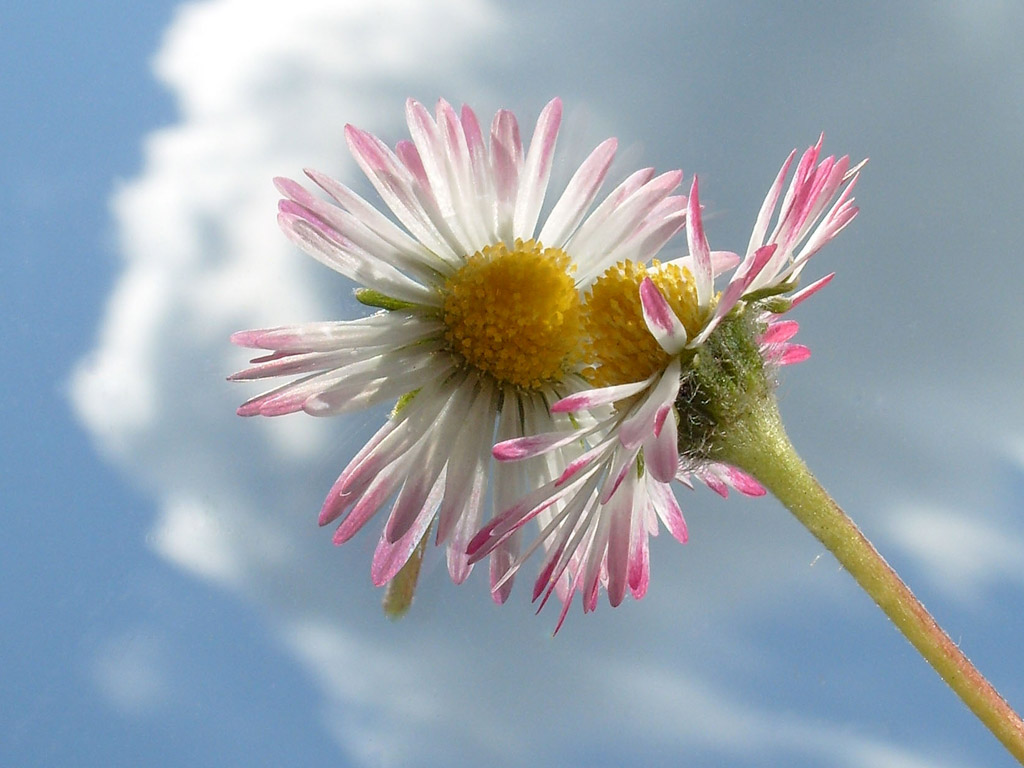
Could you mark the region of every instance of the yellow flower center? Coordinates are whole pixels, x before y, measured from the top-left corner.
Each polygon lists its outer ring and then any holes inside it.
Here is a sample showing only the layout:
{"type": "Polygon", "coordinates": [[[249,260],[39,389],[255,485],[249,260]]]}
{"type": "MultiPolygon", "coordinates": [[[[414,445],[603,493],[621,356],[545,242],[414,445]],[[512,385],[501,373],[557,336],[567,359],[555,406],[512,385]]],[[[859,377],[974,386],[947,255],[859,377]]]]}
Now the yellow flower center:
{"type": "Polygon", "coordinates": [[[669,357],[651,334],[644,320],[638,288],[645,277],[650,277],[667,301],[691,337],[696,335],[702,326],[693,277],[687,269],[653,260],[651,268],[625,260],[606,270],[584,297],[583,326],[588,339],[585,345],[585,358],[592,365],[584,373],[594,386],[601,387],[644,380],[668,363],[669,357]]]}
{"type": "Polygon", "coordinates": [[[445,336],[452,349],[469,364],[503,382],[526,388],[538,388],[545,382],[559,381],[568,369],[578,362],[582,353],[580,299],[572,277],[575,267],[563,250],[543,247],[532,239],[525,242],[517,239],[511,251],[502,243],[490,245],[469,257],[466,262],[444,285],[443,319],[447,329],[445,336]]]}

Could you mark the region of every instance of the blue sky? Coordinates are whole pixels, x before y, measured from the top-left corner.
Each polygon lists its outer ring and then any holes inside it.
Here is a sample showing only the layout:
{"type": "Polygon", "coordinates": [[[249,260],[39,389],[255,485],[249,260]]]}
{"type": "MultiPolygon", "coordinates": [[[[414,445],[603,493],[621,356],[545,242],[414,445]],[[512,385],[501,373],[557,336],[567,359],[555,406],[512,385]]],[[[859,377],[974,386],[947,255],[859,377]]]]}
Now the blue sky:
{"type": "Polygon", "coordinates": [[[245,360],[225,339],[236,328],[355,315],[348,284],[291,248],[275,228],[272,176],[316,166],[366,191],[340,135],[346,121],[400,140],[404,97],[471,102],[481,116],[511,106],[527,125],[554,94],[567,104],[556,179],[608,134],[620,137],[619,174],[642,164],[698,172],[713,246],[741,250],[763,193],[787,152],[826,133],[826,151],[872,158],[857,191],[861,217],[812,263],[812,277],[836,269],[836,281],[797,312],[811,360],[786,372],[779,397],[792,438],[814,470],[1010,702],[1024,707],[1024,682],[1016,642],[1024,628],[1024,432],[1019,180],[1024,170],[1022,21],[1013,3],[778,4],[756,11],[744,3],[524,6],[465,0],[428,4],[297,1],[282,18],[278,4],[212,0],[178,9],[171,3],[7,12],[3,27],[4,199],[9,375],[3,378],[4,472],[0,474],[9,542],[0,561],[2,637],[0,760],[3,764],[316,765],[618,764],[768,766],[1011,766],[1012,761],[820,548],[772,499],[721,501],[708,492],[681,492],[692,540],[683,548],[663,536],[654,543],[652,588],[646,599],[584,617],[575,608],[558,638],[549,637],[554,614],[534,616],[522,583],[504,608],[492,606],[479,573],[460,589],[430,560],[411,616],[388,623],[367,576],[372,534],[335,549],[314,521],[323,494],[381,413],[330,421],[236,419],[233,407],[252,392],[222,381],[245,360]]]}

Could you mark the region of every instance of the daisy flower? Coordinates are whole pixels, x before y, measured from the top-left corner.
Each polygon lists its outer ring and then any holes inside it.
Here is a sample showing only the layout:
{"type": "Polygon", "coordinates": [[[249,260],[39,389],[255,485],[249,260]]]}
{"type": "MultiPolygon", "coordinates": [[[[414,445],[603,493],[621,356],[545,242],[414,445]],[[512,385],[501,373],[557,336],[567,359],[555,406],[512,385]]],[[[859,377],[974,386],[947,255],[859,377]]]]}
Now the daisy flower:
{"type": "MultiPolygon", "coordinates": [[[[503,110],[494,115],[488,142],[473,111],[439,101],[435,116],[413,99],[405,107],[411,141],[400,141],[393,151],[375,136],[349,125],[345,130],[349,150],[393,216],[393,220],[344,185],[314,170],[305,173],[331,200],[325,200],[288,178],[275,180],[282,197],[278,219],[285,234],[305,252],[361,286],[355,296],[378,312],[358,319],[244,331],[231,337],[235,344],[267,351],[231,380],[298,377],[241,405],[238,414],[274,416],[300,411],[326,417],[395,401],[391,416],[342,471],[323,504],[319,524],[339,523],[333,538],[338,545],[348,540],[391,501],[370,572],[377,586],[390,582],[406,564],[417,567],[432,524],[436,544],[446,544],[451,579],[461,583],[471,571],[466,546],[482,522],[488,487],[496,510],[504,509],[530,488],[546,484],[558,470],[554,456],[541,457],[518,466],[491,463],[493,443],[572,426],[568,416],[550,410],[550,405],[587,385],[582,377],[583,291],[617,259],[649,260],[685,222],[686,198],[671,194],[683,177],[679,170],[655,176],[653,169],[638,170],[591,210],[615,154],[616,139],[605,140],[583,161],[545,218],[541,219],[562,111],[558,98],[544,107],[526,151],[513,113],[503,110]]],[[[497,582],[518,556],[516,533],[491,548],[492,593],[499,603],[506,598],[512,581],[497,582]]]]}
{"type": "Polygon", "coordinates": [[[538,539],[509,569],[510,575],[541,544],[547,553],[533,592],[542,607],[554,591],[564,600],[560,626],[575,592],[581,592],[584,612],[595,609],[602,584],[612,605],[620,604],[628,590],[636,599],[644,596],[649,580],[648,539],[663,523],[676,539],[686,542],[686,525],[670,484],[674,479],[690,487],[695,477],[725,497],[730,486],[747,495],[762,495],[765,491],[753,477],[721,460],[730,428],[739,421],[754,380],[770,381],[775,368],[807,359],[808,349],[790,342],[798,325],[780,316],[825,285],[832,274],[794,293],[806,261],[853,220],[858,211],[850,194],[861,166],[851,169],[849,157],[820,159],[821,140],[803,154],[781,203],[783,184],[797,152],[790,154],[763,201],[744,259],[733,253],[711,251],[703,229],[697,178],[693,181],[688,201],[687,232],[689,255],[677,262],[648,266],[628,261],[611,266],[593,283],[584,300],[583,315],[591,389],[571,394],[551,406],[554,414],[575,413],[577,428],[569,434],[555,431],[500,441],[492,453],[501,462],[531,460],[576,443],[587,447],[559,473],[495,517],[469,543],[471,562],[488,554],[540,514],[544,525],[538,539]],[[736,267],[722,292],[714,292],[715,276],[736,267]]]}

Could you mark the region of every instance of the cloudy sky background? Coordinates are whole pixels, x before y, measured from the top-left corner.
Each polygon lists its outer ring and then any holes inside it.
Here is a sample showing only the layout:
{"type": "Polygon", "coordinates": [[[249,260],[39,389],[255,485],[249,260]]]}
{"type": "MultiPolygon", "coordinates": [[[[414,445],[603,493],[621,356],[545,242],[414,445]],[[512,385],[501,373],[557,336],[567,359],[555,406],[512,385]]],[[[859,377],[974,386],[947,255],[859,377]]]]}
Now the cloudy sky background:
{"type": "Polygon", "coordinates": [[[1023,265],[1018,236],[1024,163],[1024,19],[1015,3],[560,3],[500,4],[486,0],[277,2],[213,1],[5,11],[1,50],[4,117],[2,226],[7,274],[1,288],[9,372],[1,382],[6,543],[1,561],[0,763],[14,765],[496,765],[889,766],[893,768],[1007,766],[1014,763],[823,550],[773,499],[722,501],[708,491],[681,492],[692,540],[684,548],[664,536],[654,542],[652,587],[646,599],[584,617],[576,606],[558,638],[550,636],[556,612],[534,616],[524,580],[500,609],[488,599],[483,571],[456,589],[439,559],[428,561],[413,612],[398,624],[384,619],[367,571],[376,536],[369,532],[337,550],[314,520],[325,491],[384,411],[335,420],[240,420],[233,408],[256,390],[223,382],[246,358],[226,338],[235,329],[356,315],[349,284],[290,247],[275,227],[273,177],[316,166],[368,192],[342,141],[347,121],[395,141],[404,137],[403,99],[467,101],[486,119],[499,107],[515,108],[527,133],[545,101],[560,94],[567,108],[553,183],[558,184],[603,137],[619,136],[618,176],[645,164],[700,173],[712,246],[742,250],[762,196],[786,154],[826,133],[826,151],[872,158],[857,190],[862,216],[810,266],[808,276],[837,270],[835,282],[796,313],[813,359],[784,373],[780,403],[793,440],[813,469],[1010,703],[1024,707],[1024,534],[1023,265]]]}

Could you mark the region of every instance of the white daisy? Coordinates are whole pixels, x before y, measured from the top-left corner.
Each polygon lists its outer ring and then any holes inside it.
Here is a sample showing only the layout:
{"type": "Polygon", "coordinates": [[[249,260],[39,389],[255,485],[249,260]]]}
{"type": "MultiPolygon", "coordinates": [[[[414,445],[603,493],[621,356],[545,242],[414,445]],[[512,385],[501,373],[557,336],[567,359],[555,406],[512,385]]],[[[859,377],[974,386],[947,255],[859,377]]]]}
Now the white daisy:
{"type": "Polygon", "coordinates": [[[851,170],[848,157],[819,159],[821,140],[802,156],[780,208],[779,197],[795,151],[784,164],[760,209],[745,259],[728,252],[712,252],[704,235],[696,177],[689,196],[687,230],[690,255],[677,262],[646,267],[625,261],[608,269],[592,286],[585,299],[583,324],[588,337],[589,379],[594,389],[571,394],[551,406],[554,413],[577,413],[578,428],[570,434],[555,431],[503,441],[493,451],[500,461],[534,460],[582,440],[589,450],[565,465],[562,473],[532,491],[488,523],[470,543],[471,561],[484,556],[540,513],[546,522],[536,543],[512,565],[511,574],[541,542],[548,551],[533,596],[559,594],[563,599],[562,621],[574,592],[582,591],[584,611],[594,610],[602,583],[612,605],[619,605],[627,590],[642,598],[649,580],[648,537],[657,534],[659,519],[679,541],[686,541],[686,525],[669,484],[675,479],[689,486],[693,475],[724,496],[730,486],[750,496],[765,493],[752,477],[716,459],[724,412],[741,404],[741,392],[712,391],[703,383],[708,376],[729,382],[736,373],[740,346],[749,341],[759,371],[807,359],[807,348],[789,343],[798,325],[778,317],[827,283],[831,274],[797,293],[791,293],[807,260],[851,221],[858,212],[850,195],[860,166],[851,170]],[[715,275],[738,264],[723,292],[714,294],[715,275]],[[845,190],[826,213],[826,209],[845,182],[845,190]],[[768,225],[777,208],[776,225],[769,235],[768,225]]]}
{"type": "MultiPolygon", "coordinates": [[[[540,222],[563,107],[557,98],[543,109],[525,154],[514,114],[503,110],[494,115],[489,143],[468,106],[459,113],[440,100],[434,118],[416,101],[406,103],[411,141],[399,141],[394,151],[369,133],[347,125],[346,137],[351,152],[398,224],[340,183],[312,170],[307,174],[334,202],[323,201],[292,180],[275,180],[283,196],[278,220],[287,236],[309,254],[362,286],[356,297],[381,311],[360,319],[245,331],[231,337],[236,344],[270,351],[232,380],[299,377],[240,406],[238,414],[274,416],[300,411],[319,416],[342,414],[398,399],[392,415],[347,466],[329,492],[320,514],[320,525],[339,521],[334,542],[346,542],[393,498],[370,571],[375,585],[388,583],[411,558],[416,565],[432,523],[436,520],[435,541],[447,544],[448,567],[453,581],[463,582],[472,567],[465,549],[481,522],[489,486],[495,509],[505,509],[530,488],[547,483],[555,473],[558,456],[540,457],[522,465],[496,464],[492,476],[492,443],[566,427],[569,417],[549,412],[550,404],[582,388],[582,291],[616,259],[649,260],[685,222],[686,197],[671,195],[683,176],[678,170],[658,176],[649,168],[633,173],[588,215],[616,152],[615,138],[601,143],[579,167],[544,222],[540,222]]],[[[517,534],[492,547],[492,592],[499,602],[506,599],[512,580],[499,581],[518,556],[517,534]]]]}

